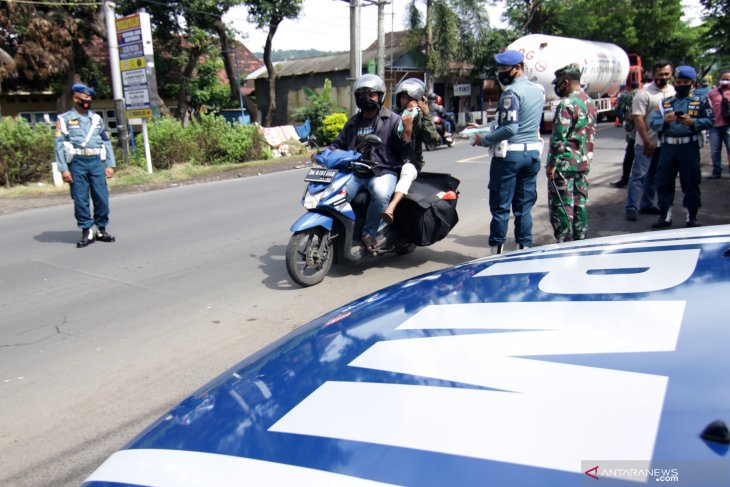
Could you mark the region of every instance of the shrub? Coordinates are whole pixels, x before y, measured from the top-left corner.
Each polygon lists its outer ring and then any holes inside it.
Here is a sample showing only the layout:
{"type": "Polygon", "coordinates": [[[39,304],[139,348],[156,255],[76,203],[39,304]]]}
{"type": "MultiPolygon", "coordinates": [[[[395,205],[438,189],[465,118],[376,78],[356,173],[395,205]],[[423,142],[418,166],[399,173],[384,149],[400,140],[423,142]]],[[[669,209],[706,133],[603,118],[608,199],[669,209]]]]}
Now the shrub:
{"type": "Polygon", "coordinates": [[[313,133],[317,134],[322,126],[324,119],[331,114],[345,111],[342,107],[337,107],[331,99],[331,81],[326,78],[322,92],[318,94],[308,87],[303,88],[304,93],[307,97],[309,104],[299,108],[293,113],[292,118],[296,121],[303,122],[307,119],[310,120],[313,133]]]}
{"type": "Polygon", "coordinates": [[[197,162],[208,165],[232,163],[240,163],[249,160],[265,158],[263,148],[265,144],[257,126],[249,125],[241,125],[237,123],[230,124],[222,117],[215,115],[203,115],[186,129],[191,132],[192,138],[201,150],[201,156],[197,162]]]}
{"type": "Polygon", "coordinates": [[[14,185],[50,180],[51,174],[51,162],[55,160],[54,149],[54,135],[50,127],[40,123],[34,128],[24,119],[19,117],[15,118],[3,117],[0,121],[0,176],[3,180],[3,184],[8,188],[14,185]]]}
{"type": "Polygon", "coordinates": [[[335,113],[324,118],[321,128],[317,131],[317,140],[320,145],[326,145],[331,143],[338,135],[348,120],[347,114],[343,113],[335,113]]]}
{"type": "MultiPolygon", "coordinates": [[[[148,125],[148,134],[152,163],[154,169],[169,169],[175,164],[196,160],[199,156],[201,149],[178,120],[170,117],[163,117],[159,119],[151,119],[148,125]]],[[[143,136],[139,133],[135,138],[136,147],[133,161],[142,167],[146,167],[143,136]]]]}

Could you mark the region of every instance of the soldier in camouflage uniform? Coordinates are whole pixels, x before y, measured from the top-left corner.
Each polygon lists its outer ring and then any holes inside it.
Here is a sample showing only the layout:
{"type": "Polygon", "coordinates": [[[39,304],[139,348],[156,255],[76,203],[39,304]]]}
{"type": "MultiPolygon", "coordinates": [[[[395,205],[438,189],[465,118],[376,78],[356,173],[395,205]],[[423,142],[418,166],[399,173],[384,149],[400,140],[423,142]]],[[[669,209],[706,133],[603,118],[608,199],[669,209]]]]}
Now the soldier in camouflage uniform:
{"type": "Polygon", "coordinates": [[[619,180],[610,183],[610,185],[616,188],[623,188],[627,186],[633,164],[635,148],[636,134],[636,127],[632,113],[632,107],[634,96],[636,95],[639,85],[637,81],[633,81],[631,87],[631,91],[623,94],[618,104],[617,110],[623,113],[623,118],[625,121],[624,126],[626,133],[626,145],[624,157],[622,165],[622,174],[619,180]]]}
{"type": "Polygon", "coordinates": [[[548,203],[550,218],[556,240],[560,242],[585,239],[587,230],[587,210],[588,184],[587,177],[592,159],[597,116],[596,108],[592,100],[580,87],[581,70],[577,64],[570,64],[556,71],[553,82],[556,94],[562,98],[556,110],[546,170],[548,181],[548,203]]]}

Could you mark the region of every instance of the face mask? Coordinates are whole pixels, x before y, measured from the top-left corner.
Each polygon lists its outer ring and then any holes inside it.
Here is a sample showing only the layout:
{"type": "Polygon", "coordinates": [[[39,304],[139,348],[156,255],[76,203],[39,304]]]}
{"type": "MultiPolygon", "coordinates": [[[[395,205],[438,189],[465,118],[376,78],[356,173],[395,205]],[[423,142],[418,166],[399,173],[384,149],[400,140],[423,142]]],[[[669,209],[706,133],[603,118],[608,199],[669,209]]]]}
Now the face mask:
{"type": "Polygon", "coordinates": [[[562,98],[564,95],[565,90],[562,88],[561,87],[562,83],[558,83],[554,86],[554,90],[557,96],[562,98]]]}
{"type": "Polygon", "coordinates": [[[356,105],[360,110],[365,111],[372,111],[378,109],[378,103],[370,98],[360,98],[359,96],[356,100],[356,105]]]}
{"type": "Polygon", "coordinates": [[[663,88],[667,85],[668,81],[668,79],[666,78],[657,78],[655,79],[654,80],[654,84],[659,88],[663,88]]]}
{"type": "Polygon", "coordinates": [[[91,101],[79,100],[78,99],[77,103],[79,106],[85,110],[86,110],[90,109],[91,105],[91,101]]]}
{"type": "Polygon", "coordinates": [[[499,83],[504,86],[511,84],[514,80],[514,76],[512,75],[511,74],[511,69],[510,71],[498,72],[497,76],[498,78],[499,83]]]}
{"type": "Polygon", "coordinates": [[[684,97],[688,96],[690,92],[692,87],[689,85],[683,85],[679,86],[675,86],[675,90],[678,96],[680,97],[684,97]]]}

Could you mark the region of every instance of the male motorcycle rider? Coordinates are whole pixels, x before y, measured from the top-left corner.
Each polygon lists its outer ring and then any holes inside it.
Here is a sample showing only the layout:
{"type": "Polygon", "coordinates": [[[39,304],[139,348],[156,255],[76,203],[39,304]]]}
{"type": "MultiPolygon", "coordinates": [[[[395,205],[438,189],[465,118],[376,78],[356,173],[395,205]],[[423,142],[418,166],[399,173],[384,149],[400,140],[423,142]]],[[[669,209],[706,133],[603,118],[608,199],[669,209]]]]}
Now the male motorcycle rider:
{"type": "Polygon", "coordinates": [[[443,102],[442,97],[433,92],[428,96],[429,104],[429,110],[433,113],[441,118],[440,128],[437,126],[437,130],[444,139],[444,143],[451,138],[455,126],[455,122],[453,113],[447,111],[442,104],[443,102]]]}
{"type": "Polygon", "coordinates": [[[407,160],[413,160],[412,117],[407,117],[402,122],[403,129],[400,133],[401,116],[383,106],[386,93],[385,83],[379,76],[372,74],[365,74],[355,82],[354,91],[357,107],[361,110],[349,119],[338,136],[329,147],[333,149],[354,150],[363,153],[363,160],[369,161],[373,168],[370,174],[354,174],[345,186],[348,201],[352,201],[361,187],[365,186],[371,196],[363,228],[362,241],[368,251],[375,252],[379,245],[376,238],[383,214],[392,196],[400,169],[407,160]],[[382,144],[372,147],[364,142],[366,135],[375,134],[382,140],[382,144]]]}
{"type": "Polygon", "coordinates": [[[420,79],[410,78],[400,82],[396,88],[396,99],[402,119],[409,117],[413,118],[413,126],[414,154],[413,163],[407,162],[403,166],[391,200],[383,214],[383,218],[387,223],[392,224],[394,220],[394,212],[397,205],[407,194],[411,184],[425,164],[423,156],[423,143],[434,145],[438,143],[440,137],[437,131],[430,113],[427,99],[425,95],[425,84],[420,79]]]}

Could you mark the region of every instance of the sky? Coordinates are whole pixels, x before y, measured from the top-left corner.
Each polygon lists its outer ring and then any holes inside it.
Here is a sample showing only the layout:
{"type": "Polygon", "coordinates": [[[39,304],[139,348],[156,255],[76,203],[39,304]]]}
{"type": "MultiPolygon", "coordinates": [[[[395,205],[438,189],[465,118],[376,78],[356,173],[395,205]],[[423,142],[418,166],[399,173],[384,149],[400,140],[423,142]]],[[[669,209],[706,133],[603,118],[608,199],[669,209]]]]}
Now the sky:
{"type": "MultiPolygon", "coordinates": [[[[308,49],[315,49],[323,51],[349,51],[350,35],[349,20],[350,14],[349,3],[342,0],[304,0],[304,7],[299,19],[295,21],[286,20],[281,23],[274,38],[273,50],[308,49]]],[[[226,21],[238,30],[248,35],[248,39],[241,39],[251,52],[263,52],[266,36],[265,31],[260,31],[247,22],[246,8],[238,7],[233,9],[224,17],[226,21]]],[[[377,39],[377,7],[373,5],[361,8],[361,48],[365,48],[377,39]]],[[[409,0],[392,0],[392,4],[385,7],[385,32],[404,30],[404,12],[409,0]]],[[[701,10],[699,0],[682,0],[685,18],[693,23],[698,23],[701,10]]],[[[488,7],[490,22],[493,26],[500,27],[504,26],[500,20],[502,6],[488,7]]]]}

